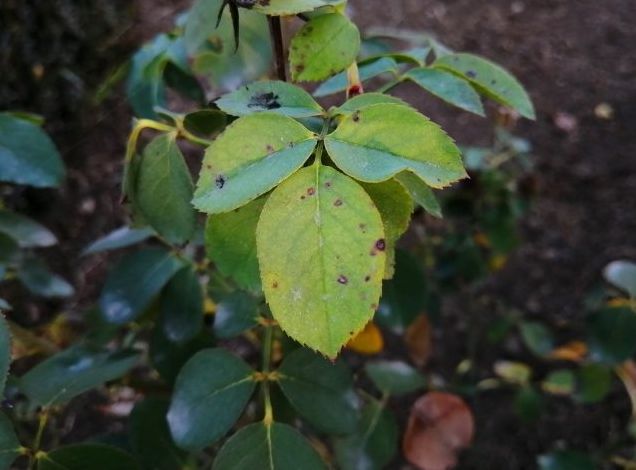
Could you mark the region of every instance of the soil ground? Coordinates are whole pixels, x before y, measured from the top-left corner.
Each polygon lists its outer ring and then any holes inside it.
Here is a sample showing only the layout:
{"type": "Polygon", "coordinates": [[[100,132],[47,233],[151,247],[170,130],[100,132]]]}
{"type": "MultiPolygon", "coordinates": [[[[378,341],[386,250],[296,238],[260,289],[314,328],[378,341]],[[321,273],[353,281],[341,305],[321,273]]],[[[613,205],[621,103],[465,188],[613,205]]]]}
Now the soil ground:
{"type": "MultiPolygon", "coordinates": [[[[542,0],[477,2],[473,0],[350,0],[354,18],[364,27],[383,25],[431,32],[454,49],[483,54],[513,71],[527,87],[538,109],[537,122],[521,122],[517,133],[533,142],[538,193],[529,213],[520,225],[523,242],[504,268],[476,292],[466,292],[444,300],[442,320],[435,330],[435,354],[426,371],[450,377],[457,364],[469,354],[474,328],[482,328],[494,319],[491,299],[496,298],[530,318],[542,320],[558,328],[582,323],[584,295],[598,282],[602,267],[614,258],[636,258],[636,56],[632,50],[636,40],[636,3],[631,0],[542,0]],[[611,106],[613,115],[609,120],[598,117],[594,109],[603,102],[611,106]]],[[[0,54],[1,69],[8,70],[7,64],[22,64],[0,79],[0,109],[17,108],[45,114],[47,127],[62,150],[69,169],[69,178],[61,192],[25,190],[13,196],[12,203],[45,223],[57,234],[62,243],[50,260],[54,267],[72,279],[79,293],[67,311],[96,299],[108,261],[106,257],[81,261],[77,255],[88,242],[122,224],[126,217],[117,201],[123,151],[131,116],[120,90],[95,107],[89,99],[98,84],[142,42],[171,25],[175,1],[91,2],[97,5],[111,3],[107,12],[74,10],[73,1],[58,1],[53,12],[11,0],[0,11],[12,16],[25,31],[23,50],[0,54]],[[50,37],[43,33],[47,20],[56,25],[50,37]],[[73,10],[74,16],[61,13],[60,6],[73,10]],[[36,63],[43,68],[25,68],[36,63]]],[[[592,451],[601,447],[624,426],[629,413],[628,398],[617,389],[607,401],[595,406],[575,406],[567,400],[551,402],[539,422],[523,426],[511,410],[511,395],[498,392],[482,394],[470,404],[477,416],[476,445],[462,456],[461,469],[534,469],[535,456],[559,445],[592,451]]],[[[468,145],[488,143],[488,126],[470,115],[448,112],[446,107],[406,86],[398,91],[468,145]]],[[[474,358],[484,368],[479,374],[488,375],[493,359],[511,357],[524,360],[523,353],[507,344],[502,350],[478,349],[474,358]]],[[[59,305],[29,304],[23,324],[36,323],[59,305]]],[[[403,422],[408,411],[395,404],[403,422]]]]}

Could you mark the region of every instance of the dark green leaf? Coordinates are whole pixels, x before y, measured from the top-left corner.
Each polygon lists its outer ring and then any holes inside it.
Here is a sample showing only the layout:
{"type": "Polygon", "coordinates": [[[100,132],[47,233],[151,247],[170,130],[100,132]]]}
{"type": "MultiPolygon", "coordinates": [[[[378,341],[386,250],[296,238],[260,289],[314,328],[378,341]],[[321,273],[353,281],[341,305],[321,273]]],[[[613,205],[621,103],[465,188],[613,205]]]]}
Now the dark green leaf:
{"type": "Polygon", "coordinates": [[[481,116],[485,116],[483,107],[479,95],[467,81],[443,70],[422,67],[409,70],[405,75],[406,78],[411,80],[434,95],[451,104],[465,110],[481,116]]]}
{"type": "Polygon", "coordinates": [[[422,313],[426,306],[427,294],[427,286],[424,272],[417,259],[405,251],[396,250],[396,270],[394,278],[384,283],[383,294],[376,317],[377,321],[382,325],[398,333],[404,332],[418,314],[422,313]],[[419,295],[412,295],[415,291],[419,295]]]}
{"type": "Polygon", "coordinates": [[[279,423],[266,424],[261,422],[248,425],[240,430],[226,442],[219,452],[213,466],[213,470],[255,470],[259,469],[278,470],[327,470],[326,466],[318,454],[299,432],[290,426],[279,423]]]}
{"type": "Polygon", "coordinates": [[[156,248],[147,248],[127,256],[118,263],[109,274],[99,299],[99,305],[106,320],[111,323],[122,324],[135,319],[147,308],[153,299],[176,272],[183,266],[182,262],[170,253],[162,249],[156,248]]]}
{"type": "Polygon", "coordinates": [[[196,77],[192,74],[190,70],[185,70],[171,62],[167,62],[164,71],[163,77],[166,85],[184,96],[200,104],[205,103],[206,96],[204,91],[196,77]]]}
{"type": "Polygon", "coordinates": [[[295,351],[285,358],[279,370],[281,376],[279,384],[283,392],[290,402],[300,415],[319,430],[331,434],[346,434],[354,430],[357,418],[357,413],[353,405],[353,381],[349,371],[342,363],[333,364],[322,357],[306,349],[302,348],[295,351]]]}
{"type": "Polygon", "coordinates": [[[601,364],[596,364],[592,363],[583,366],[578,372],[576,398],[583,403],[595,403],[604,399],[609,392],[611,387],[612,375],[611,369],[601,364]]]}
{"type": "Polygon", "coordinates": [[[519,389],[514,399],[513,406],[515,411],[523,421],[528,423],[536,421],[539,417],[544,405],[544,401],[542,395],[530,386],[524,386],[519,389]]]}
{"type": "MultiPolygon", "coordinates": [[[[383,57],[372,62],[365,64],[359,66],[359,75],[361,82],[366,81],[383,74],[388,73],[396,74],[398,70],[398,66],[395,60],[389,57],[383,57]]],[[[348,86],[348,81],[346,72],[341,72],[322,83],[314,92],[314,96],[319,97],[325,96],[346,90],[348,86]]]]}
{"type": "Polygon", "coordinates": [[[526,346],[535,354],[541,356],[549,354],[554,348],[554,339],[550,330],[541,323],[527,321],[529,322],[522,322],[519,326],[522,338],[526,346]]]}
{"type": "Polygon", "coordinates": [[[632,298],[636,298],[636,263],[624,260],[620,260],[609,263],[604,269],[603,274],[606,280],[610,283],[629,294],[632,298]]]}
{"type": "Polygon", "coordinates": [[[394,416],[389,410],[385,409],[382,403],[372,399],[363,409],[361,418],[354,432],[350,435],[336,440],[334,446],[336,460],[341,470],[383,470],[397,452],[398,439],[398,427],[394,416]]]}
{"type": "Polygon", "coordinates": [[[261,284],[259,268],[256,252],[256,228],[266,197],[261,197],[236,210],[222,214],[215,214],[208,217],[205,232],[205,243],[207,256],[215,265],[224,276],[230,277],[242,288],[256,292],[261,290],[261,284]]]}
{"type": "MultiPolygon", "coordinates": [[[[207,42],[214,31],[218,15],[222,5],[222,0],[197,0],[192,7],[188,14],[185,26],[184,37],[185,44],[188,54],[192,55],[207,42]]],[[[227,14],[224,18],[227,23],[227,14]]]]}
{"type": "Polygon", "coordinates": [[[22,215],[4,210],[0,210],[0,233],[6,234],[17,242],[20,247],[45,247],[53,245],[57,243],[56,237],[47,229],[38,223],[22,215]]]}
{"type": "Polygon", "coordinates": [[[598,468],[592,459],[581,452],[568,450],[562,450],[539,456],[538,460],[539,468],[541,470],[594,470],[598,468]]]}
{"type": "Polygon", "coordinates": [[[447,70],[470,81],[481,93],[502,104],[513,108],[526,118],[535,119],[535,110],[527,93],[520,83],[508,72],[499,66],[483,58],[467,53],[448,54],[434,61],[433,67],[447,70]]]}
{"type": "Polygon", "coordinates": [[[137,175],[134,204],[139,210],[145,221],[170,242],[179,245],[189,240],[193,234],[196,224],[196,213],[190,203],[193,193],[193,185],[190,173],[176,142],[176,137],[174,133],[159,135],[146,147],[142,155],[137,175]]]}
{"type": "Polygon", "coordinates": [[[612,364],[622,362],[632,356],[636,351],[636,341],[633,340],[636,336],[636,313],[628,307],[620,307],[616,308],[605,308],[591,315],[588,319],[589,342],[591,351],[596,359],[612,364]]]}
{"type": "Polygon", "coordinates": [[[403,184],[415,202],[427,212],[435,217],[442,218],[442,209],[432,189],[416,176],[412,173],[408,172],[403,172],[396,175],[395,179],[403,184]]]}
{"type": "Polygon", "coordinates": [[[408,104],[399,98],[381,93],[365,93],[351,98],[335,110],[340,114],[346,115],[354,113],[356,111],[375,104],[396,104],[405,106],[409,106],[408,104]]]}
{"type": "Polygon", "coordinates": [[[221,299],[217,305],[214,322],[214,330],[216,337],[224,339],[231,338],[239,335],[246,330],[253,327],[257,324],[258,306],[253,297],[246,293],[240,291],[236,291],[221,299]]]}
{"type": "Polygon", "coordinates": [[[544,391],[550,393],[557,395],[570,395],[575,390],[576,384],[576,378],[575,374],[572,370],[565,369],[559,370],[551,371],[542,382],[541,386],[544,391]]]}
{"type": "Polygon", "coordinates": [[[129,427],[130,445],[136,456],[142,463],[144,467],[150,470],[180,470],[184,467],[185,454],[175,446],[172,440],[166,418],[170,401],[166,399],[155,397],[149,397],[136,404],[129,418],[129,427]]]}
{"type": "Polygon", "coordinates": [[[134,458],[127,453],[115,447],[99,444],[87,443],[85,444],[76,444],[58,448],[50,452],[38,454],[38,470],[126,470],[141,470],[141,467],[134,458]]]}
{"type": "Polygon", "coordinates": [[[58,297],[68,297],[74,294],[74,289],[69,283],[59,276],[51,272],[41,259],[29,256],[21,261],[17,271],[17,275],[20,281],[34,294],[39,296],[51,298],[58,297]]]}
{"type": "Polygon", "coordinates": [[[207,137],[225,128],[227,121],[226,115],[221,111],[214,109],[203,109],[186,114],[183,121],[184,128],[194,135],[202,137],[207,137]]]}
{"type": "Polygon", "coordinates": [[[426,384],[425,378],[415,369],[406,363],[401,361],[378,361],[365,364],[365,369],[367,374],[380,391],[393,395],[398,395],[407,394],[423,388],[426,384]]]}
{"type": "Polygon", "coordinates": [[[49,406],[65,403],[75,396],[98,386],[108,381],[121,377],[138,362],[139,356],[137,352],[123,350],[113,353],[100,349],[95,349],[85,346],[77,345],[55,355],[38,364],[19,379],[19,387],[35,405],[49,406]]]}
{"type": "Polygon", "coordinates": [[[296,118],[318,116],[325,112],[322,108],[304,89],[288,83],[279,81],[262,81],[252,83],[248,86],[243,87],[216,100],[215,104],[222,110],[234,116],[241,116],[266,111],[296,118]]]}
{"type": "Polygon", "coordinates": [[[376,104],[361,109],[343,119],[335,131],[325,138],[325,148],[338,167],[351,177],[367,182],[377,182],[384,181],[405,170],[411,171],[430,186],[437,188],[442,188],[466,176],[459,150],[449,136],[436,124],[415,110],[407,106],[392,104],[376,104]]]}
{"type": "Polygon", "coordinates": [[[191,358],[185,365],[177,378],[175,389],[167,418],[172,435],[178,446],[193,451],[202,449],[224,436],[239,418],[251,396],[255,386],[252,369],[241,359],[222,349],[211,349],[201,351],[191,358]]]}
{"type": "Polygon", "coordinates": [[[3,394],[6,380],[8,374],[11,361],[11,336],[4,316],[0,312],[0,398],[3,394]]]}
{"type": "MultiPolygon", "coordinates": [[[[6,268],[7,265],[12,264],[18,260],[20,251],[20,248],[16,240],[3,233],[0,233],[0,268],[6,268]]],[[[4,275],[4,270],[0,272],[0,281],[4,275]]]]}
{"type": "Polygon", "coordinates": [[[312,153],[317,143],[316,135],[291,118],[267,112],[248,115],[240,118],[230,125],[207,149],[197,186],[193,203],[199,210],[210,214],[227,212],[242,206],[273,188],[300,168],[312,153]]]}
{"type": "Polygon", "coordinates": [[[164,333],[169,340],[175,342],[182,342],[192,339],[200,332],[203,325],[203,292],[197,275],[193,268],[188,266],[177,272],[168,283],[161,294],[160,310],[161,314],[161,323],[164,333]]]}
{"type": "Polygon", "coordinates": [[[257,2],[254,8],[258,11],[265,14],[273,16],[287,16],[305,12],[308,14],[313,10],[323,7],[341,5],[345,0],[269,0],[257,2]]]}
{"type": "Polygon", "coordinates": [[[344,15],[337,13],[332,13],[314,17],[299,30],[291,41],[289,58],[292,76],[294,81],[315,81],[322,80],[345,69],[354,62],[360,47],[360,34],[356,26],[344,15]]]}
{"type": "Polygon", "coordinates": [[[82,255],[88,255],[113,250],[130,246],[143,241],[154,235],[154,231],[149,228],[135,228],[124,226],[117,229],[90,244],[82,253],[82,255]]]}
{"type": "Polygon", "coordinates": [[[15,434],[11,421],[0,411],[0,470],[8,470],[15,459],[22,454],[21,446],[15,434]]]}
{"type": "Polygon", "coordinates": [[[164,380],[170,384],[174,383],[179,372],[185,363],[199,351],[216,346],[214,338],[207,329],[203,329],[197,336],[190,340],[183,343],[175,343],[170,341],[165,335],[161,327],[156,327],[151,338],[149,355],[153,366],[164,380]]]}
{"type": "Polygon", "coordinates": [[[57,187],[65,177],[65,171],[63,161],[53,142],[39,126],[27,120],[9,113],[2,112],[0,116],[0,181],[40,187],[57,187]]]}

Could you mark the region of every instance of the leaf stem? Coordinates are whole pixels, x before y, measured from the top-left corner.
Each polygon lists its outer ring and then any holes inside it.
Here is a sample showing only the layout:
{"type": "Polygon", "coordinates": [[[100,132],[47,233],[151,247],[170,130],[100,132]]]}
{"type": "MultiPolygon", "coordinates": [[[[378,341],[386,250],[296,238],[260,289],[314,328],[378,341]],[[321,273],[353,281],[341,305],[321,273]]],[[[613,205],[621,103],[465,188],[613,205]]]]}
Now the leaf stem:
{"type": "Polygon", "coordinates": [[[49,410],[45,407],[40,413],[39,417],[38,428],[31,449],[29,468],[34,469],[36,465],[37,461],[36,456],[40,448],[44,430],[48,421],[49,415],[49,410]]]}
{"type": "Polygon", "coordinates": [[[286,70],[286,64],[284,46],[281,23],[280,17],[276,16],[268,16],[270,33],[275,60],[276,71],[278,79],[285,82],[287,81],[286,70]]]}
{"type": "MultiPolygon", "coordinates": [[[[271,356],[273,340],[273,327],[270,325],[266,325],[263,330],[262,353],[262,373],[266,376],[269,374],[271,365],[271,356]]],[[[269,385],[269,380],[263,380],[262,384],[263,390],[264,408],[265,412],[263,421],[267,426],[273,422],[273,413],[269,385]]]]}

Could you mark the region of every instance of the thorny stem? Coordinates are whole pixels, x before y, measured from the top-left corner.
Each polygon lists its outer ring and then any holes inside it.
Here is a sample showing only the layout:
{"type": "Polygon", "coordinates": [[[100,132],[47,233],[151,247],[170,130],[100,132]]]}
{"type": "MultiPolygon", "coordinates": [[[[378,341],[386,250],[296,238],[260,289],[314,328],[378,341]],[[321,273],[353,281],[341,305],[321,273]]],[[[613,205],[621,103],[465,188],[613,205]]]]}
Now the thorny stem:
{"type": "MultiPolygon", "coordinates": [[[[270,372],[273,337],[273,327],[268,325],[264,329],[262,345],[262,373],[266,376],[270,372]]],[[[264,380],[262,383],[263,395],[265,412],[263,421],[267,426],[273,422],[273,413],[269,385],[269,380],[264,380]]]]}
{"type": "Polygon", "coordinates": [[[276,16],[268,16],[270,32],[275,59],[276,71],[278,79],[285,82],[287,81],[285,62],[286,64],[285,58],[283,38],[280,17],[276,16]]]}

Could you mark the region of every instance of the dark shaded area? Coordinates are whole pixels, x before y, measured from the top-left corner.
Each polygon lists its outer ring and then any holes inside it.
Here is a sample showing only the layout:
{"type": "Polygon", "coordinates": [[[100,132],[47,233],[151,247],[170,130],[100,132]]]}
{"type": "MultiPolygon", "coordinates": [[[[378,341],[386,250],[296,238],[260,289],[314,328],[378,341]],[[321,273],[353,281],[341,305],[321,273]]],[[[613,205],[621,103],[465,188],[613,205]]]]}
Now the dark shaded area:
{"type": "MultiPolygon", "coordinates": [[[[517,132],[532,141],[536,158],[537,195],[529,214],[520,227],[523,242],[504,269],[476,289],[445,299],[442,318],[435,331],[435,354],[426,371],[449,379],[460,361],[470,356],[475,362],[475,378],[489,377],[494,359],[506,358],[531,362],[540,377],[542,368],[515,341],[495,350],[480,341],[486,328],[502,310],[517,309],[527,317],[545,321],[559,331],[574,330],[582,323],[584,297],[599,280],[602,267],[614,258],[636,258],[636,106],[635,3],[629,0],[537,0],[531,1],[418,0],[350,0],[354,17],[363,27],[385,25],[429,31],[453,48],[481,54],[507,67],[525,83],[538,109],[537,122],[522,121],[517,132]],[[609,120],[598,117],[594,110],[600,103],[608,103],[615,113],[609,120]]],[[[126,216],[118,202],[123,153],[131,115],[120,90],[94,106],[95,90],[144,40],[169,27],[179,6],[169,1],[55,0],[50,2],[5,0],[0,7],[0,109],[18,109],[41,113],[48,119],[46,126],[61,149],[69,169],[69,177],[61,192],[17,190],[7,202],[50,226],[62,243],[50,252],[49,262],[73,282],[79,294],[66,309],[78,311],[97,297],[108,262],[103,256],[81,261],[77,255],[88,242],[122,224],[126,216]]],[[[570,400],[551,400],[538,422],[524,425],[512,411],[513,392],[484,392],[470,403],[478,419],[476,444],[463,457],[461,469],[533,469],[536,455],[550,450],[561,441],[571,448],[594,451],[619,438],[629,415],[629,403],[616,382],[614,393],[599,406],[574,405],[570,400]]],[[[486,144],[490,139],[490,126],[479,118],[449,111],[446,106],[405,84],[396,93],[408,98],[463,143],[486,144]]],[[[27,305],[22,323],[38,323],[51,316],[57,306],[32,303],[27,305]]],[[[400,412],[403,425],[410,400],[393,403],[400,412]]],[[[261,106],[272,105],[268,96],[261,106]]]]}

